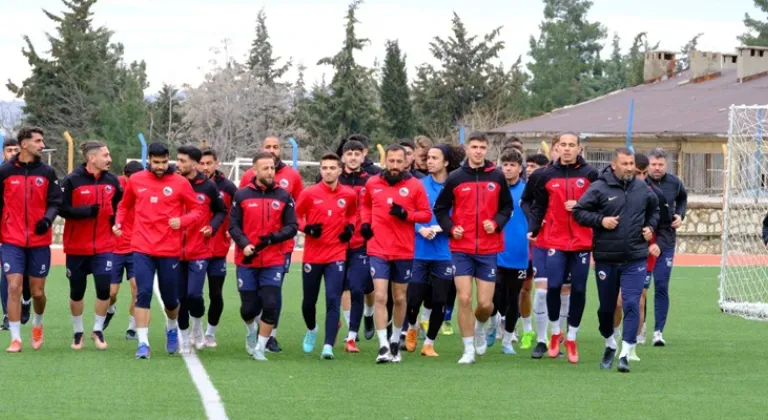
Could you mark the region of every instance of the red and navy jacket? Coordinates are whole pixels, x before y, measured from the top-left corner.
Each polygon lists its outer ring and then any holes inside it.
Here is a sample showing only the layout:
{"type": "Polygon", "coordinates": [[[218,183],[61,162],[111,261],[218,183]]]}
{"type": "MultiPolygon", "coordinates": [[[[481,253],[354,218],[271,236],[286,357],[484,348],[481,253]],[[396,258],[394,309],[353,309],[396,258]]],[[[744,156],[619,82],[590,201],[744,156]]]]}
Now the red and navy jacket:
{"type": "Polygon", "coordinates": [[[134,213],[134,223],[131,241],[131,252],[139,252],[154,257],[164,257],[179,258],[181,253],[183,229],[199,222],[204,216],[204,211],[189,181],[184,177],[175,173],[170,166],[163,176],[159,178],[149,170],[140,171],[130,177],[118,208],[116,223],[121,229],[128,214],[134,213]],[[177,230],[171,228],[168,221],[173,218],[180,218],[181,228],[177,230]]]}
{"type": "Polygon", "coordinates": [[[215,184],[221,198],[226,208],[226,215],[220,227],[216,232],[211,241],[212,256],[215,258],[222,258],[227,256],[232,242],[228,232],[230,221],[229,210],[237,188],[234,183],[230,180],[220,171],[216,171],[211,179],[215,184]]]}
{"type": "Polygon", "coordinates": [[[86,169],[85,165],[81,165],[62,180],[63,202],[59,213],[65,220],[63,239],[64,253],[68,255],[87,256],[113,252],[117,241],[112,229],[118,205],[122,197],[122,189],[120,182],[116,176],[108,172],[101,173],[97,176],[86,169]],[[91,210],[92,205],[98,205],[99,209],[96,217],[92,217],[91,210]]]}
{"type": "Polygon", "coordinates": [[[183,230],[182,237],[182,248],[180,260],[185,261],[194,261],[212,258],[212,237],[208,239],[201,231],[205,226],[210,226],[215,236],[227,215],[227,209],[215,184],[202,173],[198,171],[197,176],[189,181],[194,191],[197,201],[203,212],[203,217],[197,221],[192,223],[183,230]]]}
{"type": "Polygon", "coordinates": [[[0,213],[2,217],[2,224],[0,228],[0,242],[16,246],[28,248],[48,246],[52,243],[52,229],[48,229],[42,236],[34,233],[36,224],[45,218],[52,226],[62,203],[62,192],[54,169],[42,162],[39,157],[29,163],[19,162],[17,155],[0,167],[0,196],[2,200],[0,204],[0,213]]]}
{"type": "Polygon", "coordinates": [[[321,236],[317,238],[307,235],[305,239],[303,258],[303,263],[318,264],[325,264],[346,260],[347,243],[341,242],[338,237],[347,225],[354,225],[357,217],[357,194],[350,188],[339,184],[334,190],[323,181],[304,190],[300,195],[296,205],[296,214],[300,230],[304,231],[305,225],[322,224],[321,236]]]}
{"type": "MultiPolygon", "coordinates": [[[[131,254],[131,239],[134,221],[134,212],[131,211],[126,214],[121,227],[121,236],[116,237],[116,243],[113,252],[114,254],[123,255],[131,254]]],[[[128,180],[125,176],[121,175],[117,177],[121,187],[121,194],[125,191],[127,187],[128,180]]]]}
{"type": "Polygon", "coordinates": [[[402,260],[412,260],[414,255],[415,237],[415,223],[428,223],[432,217],[432,213],[427,195],[422,183],[405,171],[403,178],[395,184],[390,184],[385,178],[384,173],[371,177],[368,181],[362,193],[360,216],[363,224],[370,224],[374,234],[373,238],[367,242],[367,252],[369,256],[375,256],[387,261],[402,260]],[[405,222],[389,214],[392,203],[397,203],[408,212],[405,222]]]}
{"type": "Polygon", "coordinates": [[[598,171],[584,160],[582,156],[578,156],[575,164],[563,165],[559,160],[546,168],[534,172],[537,176],[531,176],[531,182],[537,183],[530,188],[533,196],[533,202],[530,209],[529,230],[537,239],[536,246],[564,251],[584,251],[592,249],[592,227],[582,226],[574,220],[573,213],[565,209],[565,202],[572,200],[578,201],[584,194],[592,183],[598,179],[598,171]]]}
{"type": "Polygon", "coordinates": [[[298,226],[293,199],[287,191],[274,185],[269,187],[262,187],[253,180],[247,186],[238,190],[234,197],[230,212],[230,225],[229,232],[236,245],[235,252],[235,265],[258,268],[280,266],[285,263],[285,253],[283,249],[283,243],[293,239],[297,232],[298,226]],[[242,250],[249,245],[260,245],[262,236],[270,236],[268,245],[257,254],[248,265],[244,263],[245,256],[242,250]]]}
{"type": "Polygon", "coordinates": [[[360,232],[360,228],[362,224],[362,220],[360,216],[361,201],[362,193],[368,180],[379,172],[368,171],[362,169],[356,172],[350,171],[344,168],[338,180],[340,184],[344,185],[352,189],[355,193],[355,206],[357,210],[357,214],[355,218],[355,231],[348,245],[349,249],[357,249],[365,247],[365,241],[360,232]]]}
{"type": "MultiPolygon", "coordinates": [[[[299,195],[303,189],[303,182],[299,172],[287,165],[283,161],[279,161],[275,168],[275,185],[289,192],[294,201],[298,200],[299,195]]],[[[243,177],[240,181],[240,188],[251,184],[255,173],[252,167],[242,175],[243,177]]],[[[284,253],[289,253],[294,250],[295,241],[292,237],[289,241],[285,241],[282,247],[284,253]]]]}
{"type": "Polygon", "coordinates": [[[484,166],[477,168],[470,167],[468,161],[464,162],[460,168],[450,173],[442,190],[435,203],[434,209],[439,225],[450,237],[449,243],[452,252],[482,255],[494,254],[504,250],[504,242],[502,230],[509,220],[513,209],[513,200],[503,174],[492,162],[486,160],[484,166]],[[494,231],[490,234],[485,231],[482,223],[489,219],[494,225],[494,231]],[[460,226],[465,230],[461,239],[454,239],[453,234],[454,228],[460,226]]]}

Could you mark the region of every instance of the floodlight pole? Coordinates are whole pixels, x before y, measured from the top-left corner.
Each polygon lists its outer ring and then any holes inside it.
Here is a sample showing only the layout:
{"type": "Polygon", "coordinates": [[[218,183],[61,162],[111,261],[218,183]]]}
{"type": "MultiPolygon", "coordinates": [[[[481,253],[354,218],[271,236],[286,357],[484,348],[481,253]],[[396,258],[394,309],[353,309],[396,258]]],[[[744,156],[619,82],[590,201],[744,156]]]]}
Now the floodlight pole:
{"type": "Polygon", "coordinates": [[[298,154],[298,145],[295,139],[291,137],[288,140],[292,147],[292,167],[297,170],[298,154]]]}
{"type": "Polygon", "coordinates": [[[633,128],[634,110],[634,106],[635,102],[633,97],[630,102],[629,111],[627,131],[626,140],[626,147],[634,152],[634,149],[632,145],[632,134],[633,128]]]}
{"type": "Polygon", "coordinates": [[[141,159],[142,165],[145,169],[147,166],[147,159],[148,149],[146,141],[144,137],[143,133],[139,133],[138,136],[138,140],[140,141],[141,145],[141,159]]]}

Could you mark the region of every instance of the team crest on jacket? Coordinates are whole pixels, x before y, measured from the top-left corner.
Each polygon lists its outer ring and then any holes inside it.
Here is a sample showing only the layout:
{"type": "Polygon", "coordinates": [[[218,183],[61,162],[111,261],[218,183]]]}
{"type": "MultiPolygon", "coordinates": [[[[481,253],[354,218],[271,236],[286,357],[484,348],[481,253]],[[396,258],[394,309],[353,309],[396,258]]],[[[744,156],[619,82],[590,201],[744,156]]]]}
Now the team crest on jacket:
{"type": "Polygon", "coordinates": [[[409,192],[410,191],[406,188],[404,187],[399,190],[399,192],[400,196],[404,197],[408,196],[409,192]]]}
{"type": "Polygon", "coordinates": [[[112,190],[113,190],[111,185],[107,185],[106,187],[105,185],[105,192],[108,194],[112,192],[112,190]]]}
{"type": "Polygon", "coordinates": [[[197,198],[200,203],[203,203],[205,201],[205,197],[204,194],[198,194],[197,198]]]}
{"type": "Polygon", "coordinates": [[[280,186],[283,188],[287,188],[289,185],[289,181],[287,179],[284,179],[280,180],[280,186]]]}
{"type": "Polygon", "coordinates": [[[337,201],[337,205],[341,208],[345,208],[343,207],[347,204],[346,203],[345,199],[342,198],[337,201]]]}
{"type": "Polygon", "coordinates": [[[41,177],[37,177],[35,180],[35,184],[38,186],[42,186],[43,184],[43,178],[41,177]]]}
{"type": "Polygon", "coordinates": [[[303,269],[305,273],[307,273],[311,272],[312,268],[311,264],[304,264],[303,269]]]}
{"type": "Polygon", "coordinates": [[[271,205],[273,209],[278,210],[280,206],[279,201],[273,201],[271,205]]]}
{"type": "Polygon", "coordinates": [[[163,192],[164,195],[166,196],[170,196],[173,192],[172,188],[170,187],[164,187],[163,192]]]}
{"type": "Polygon", "coordinates": [[[583,179],[578,179],[576,182],[576,186],[580,188],[584,187],[585,183],[583,179]]]}
{"type": "Polygon", "coordinates": [[[547,253],[549,257],[550,256],[553,256],[555,253],[556,252],[555,249],[549,249],[547,253]]]}
{"type": "Polygon", "coordinates": [[[496,184],[492,183],[489,183],[487,187],[488,190],[490,191],[494,191],[496,188],[496,184]]]}
{"type": "Polygon", "coordinates": [[[601,280],[605,280],[606,276],[607,276],[605,272],[603,271],[599,271],[598,274],[598,278],[601,280]]]}

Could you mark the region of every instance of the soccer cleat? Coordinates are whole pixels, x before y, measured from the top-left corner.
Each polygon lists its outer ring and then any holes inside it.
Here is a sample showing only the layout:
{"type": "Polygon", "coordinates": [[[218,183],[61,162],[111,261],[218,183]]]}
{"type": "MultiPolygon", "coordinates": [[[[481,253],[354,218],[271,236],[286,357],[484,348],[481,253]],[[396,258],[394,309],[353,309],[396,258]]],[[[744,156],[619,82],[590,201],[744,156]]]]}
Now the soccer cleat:
{"type": "Polygon", "coordinates": [[[314,349],[316,343],[316,339],[317,331],[307,331],[304,338],[303,343],[303,351],[306,353],[311,353],[314,349]]]}
{"type": "Polygon", "coordinates": [[[266,347],[266,351],[272,353],[280,353],[282,350],[276,338],[272,336],[270,336],[267,343],[266,347]]]}
{"type": "Polygon", "coordinates": [[[459,359],[458,364],[474,364],[476,361],[474,352],[464,352],[461,358],[459,359]]]}
{"type": "Polygon", "coordinates": [[[400,363],[401,359],[401,352],[400,345],[402,345],[402,342],[398,343],[390,343],[391,364],[392,363],[400,363]]]}
{"type": "Polygon", "coordinates": [[[264,349],[261,349],[257,347],[256,348],[253,352],[253,359],[257,361],[268,361],[268,359],[266,358],[264,349]]]}
{"type": "Polygon", "coordinates": [[[22,325],[26,325],[28,322],[30,318],[31,308],[31,302],[27,303],[22,302],[21,309],[21,316],[20,321],[22,325]]]}
{"type": "Polygon", "coordinates": [[[403,332],[400,336],[398,343],[398,346],[399,350],[404,351],[406,351],[406,343],[405,345],[406,338],[406,334],[404,333],[403,332]]]}
{"type": "Polygon", "coordinates": [[[191,344],[194,346],[196,350],[201,351],[205,349],[206,345],[202,328],[201,327],[196,329],[194,327],[192,330],[190,340],[191,338],[191,344]]]}
{"type": "Polygon", "coordinates": [[[246,350],[247,354],[253,356],[254,352],[258,342],[258,338],[256,333],[248,333],[246,339],[246,350]]]}
{"type": "Polygon", "coordinates": [[[108,346],[104,338],[103,333],[102,331],[93,331],[91,335],[91,339],[93,340],[94,344],[98,350],[105,350],[109,347],[108,346]]]}
{"type": "Polygon", "coordinates": [[[210,348],[217,348],[218,346],[214,335],[206,334],[204,338],[204,343],[205,347],[210,348]]]}
{"type": "Polygon", "coordinates": [[[356,344],[355,340],[347,339],[345,342],[345,352],[348,353],[359,353],[360,351],[356,344]]]}
{"type": "Polygon", "coordinates": [[[390,349],[386,346],[382,346],[379,351],[376,359],[376,363],[379,364],[390,363],[392,359],[392,355],[390,353],[390,349]]]}
{"type": "Polygon", "coordinates": [[[451,321],[445,321],[441,327],[440,332],[441,334],[446,336],[450,336],[454,334],[454,331],[451,324],[451,321]]]}
{"type": "Polygon", "coordinates": [[[129,329],[126,331],[125,338],[127,340],[137,340],[137,335],[135,330],[129,329]]]}
{"type": "Polygon", "coordinates": [[[538,342],[531,354],[532,359],[540,359],[542,358],[544,354],[548,352],[548,348],[545,342],[538,342]]]}
{"type": "Polygon", "coordinates": [[[22,350],[22,345],[21,341],[17,340],[13,340],[10,345],[6,350],[7,353],[20,353],[22,350]]]}
{"type": "Polygon", "coordinates": [[[76,332],[78,333],[74,333],[73,340],[71,347],[74,350],[81,350],[83,347],[83,333],[81,332],[76,332]]]}
{"type": "Polygon", "coordinates": [[[332,346],[328,345],[324,345],[324,346],[321,353],[321,359],[326,360],[333,360],[334,356],[332,346]]]}
{"type": "Polygon", "coordinates": [[[516,355],[516,352],[511,344],[502,344],[502,348],[501,349],[503,354],[510,355],[516,355]]]}
{"type": "Polygon", "coordinates": [[[363,317],[364,327],[364,336],[366,340],[368,340],[372,339],[375,334],[375,329],[373,316],[365,316],[363,317]]]}
{"type": "Polygon", "coordinates": [[[106,315],[103,326],[103,330],[106,330],[111,320],[115,314],[114,312],[107,312],[106,315]]]}
{"type": "Polygon", "coordinates": [[[40,326],[32,326],[32,346],[33,350],[39,350],[43,345],[44,341],[43,326],[39,325],[40,326]]]}
{"type": "Polygon", "coordinates": [[[410,327],[406,335],[405,342],[405,349],[409,352],[414,352],[417,347],[417,340],[418,334],[417,329],[410,329],[410,327]]]}
{"type": "Polygon", "coordinates": [[[658,331],[655,331],[653,337],[653,346],[656,347],[664,347],[665,345],[665,341],[663,337],[662,332],[658,331]]]}
{"type": "Polygon", "coordinates": [[[7,315],[4,315],[3,318],[2,323],[0,326],[0,331],[10,330],[9,329],[9,321],[7,315]]]}
{"type": "Polygon", "coordinates": [[[522,349],[526,350],[531,348],[534,336],[534,332],[524,332],[521,341],[521,349],[522,349]]]}
{"type": "Polygon", "coordinates": [[[630,371],[630,366],[627,357],[620,357],[618,363],[617,368],[619,372],[624,373],[629,373],[630,371]]]}
{"type": "Polygon", "coordinates": [[[613,361],[617,350],[610,347],[605,347],[604,354],[601,360],[600,364],[600,368],[606,370],[612,369],[613,361]]]}
{"type": "Polygon", "coordinates": [[[552,334],[550,338],[550,342],[548,350],[548,356],[551,358],[557,358],[560,353],[560,344],[562,340],[562,333],[558,334],[552,334]]]}
{"type": "Polygon", "coordinates": [[[640,361],[640,359],[637,355],[635,346],[631,348],[629,356],[629,361],[640,361]]]}
{"type": "Polygon", "coordinates": [[[178,351],[179,345],[178,330],[174,328],[174,329],[166,331],[166,345],[165,347],[168,354],[174,354],[178,351]]]}
{"type": "Polygon", "coordinates": [[[191,341],[187,340],[182,340],[179,349],[180,354],[191,354],[192,352],[192,346],[193,348],[191,341]]]}
{"type": "MultiPolygon", "coordinates": [[[[519,342],[519,338],[517,332],[515,331],[513,331],[511,339],[512,343],[516,343],[519,342]]],[[[499,336],[501,336],[500,334],[499,336]]]]}
{"type": "Polygon", "coordinates": [[[149,359],[150,357],[150,349],[149,345],[143,343],[139,343],[136,354],[135,355],[135,359],[149,359]]]}
{"type": "Polygon", "coordinates": [[[387,339],[388,341],[392,339],[391,338],[393,331],[392,321],[390,320],[388,324],[386,329],[387,331],[387,339]]]}
{"type": "Polygon", "coordinates": [[[476,328],[474,334],[474,345],[476,354],[481,356],[485,354],[487,347],[486,337],[484,331],[476,328]]]}
{"type": "Polygon", "coordinates": [[[574,340],[566,340],[565,343],[567,358],[570,363],[574,364],[578,363],[579,358],[577,342],[574,340]]]}
{"type": "Polygon", "coordinates": [[[486,339],[486,343],[487,347],[492,347],[495,343],[497,335],[497,329],[493,327],[487,335],[486,339]]]}
{"type": "Polygon", "coordinates": [[[434,350],[434,346],[431,344],[424,344],[421,351],[421,355],[427,357],[437,357],[440,355],[434,350]]]}

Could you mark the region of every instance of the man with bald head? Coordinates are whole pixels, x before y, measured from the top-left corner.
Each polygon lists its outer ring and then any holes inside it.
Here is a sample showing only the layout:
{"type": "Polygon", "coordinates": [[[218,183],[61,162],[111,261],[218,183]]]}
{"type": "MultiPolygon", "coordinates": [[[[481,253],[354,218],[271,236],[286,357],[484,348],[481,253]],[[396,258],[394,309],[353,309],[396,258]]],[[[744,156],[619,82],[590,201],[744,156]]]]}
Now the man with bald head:
{"type": "MultiPolygon", "coordinates": [[[[299,195],[303,189],[303,183],[300,175],[296,169],[289,166],[281,160],[281,140],[277,137],[272,136],[265,138],[261,151],[271,153],[275,160],[275,177],[274,181],[275,185],[289,192],[294,201],[297,200],[299,195]]],[[[266,350],[273,353],[279,353],[281,349],[277,341],[276,336],[280,314],[282,306],[282,294],[280,294],[275,322],[271,335],[266,346],[266,350]]],[[[285,254],[285,264],[283,274],[283,280],[290,267],[292,252],[296,241],[292,239],[287,241],[283,242],[283,250],[285,254]]],[[[253,167],[244,173],[239,185],[239,188],[246,186],[252,181],[255,172],[253,167]]],[[[254,160],[254,166],[258,163],[254,160]]]]}

